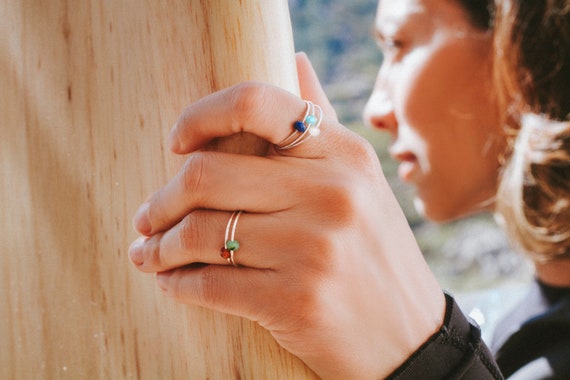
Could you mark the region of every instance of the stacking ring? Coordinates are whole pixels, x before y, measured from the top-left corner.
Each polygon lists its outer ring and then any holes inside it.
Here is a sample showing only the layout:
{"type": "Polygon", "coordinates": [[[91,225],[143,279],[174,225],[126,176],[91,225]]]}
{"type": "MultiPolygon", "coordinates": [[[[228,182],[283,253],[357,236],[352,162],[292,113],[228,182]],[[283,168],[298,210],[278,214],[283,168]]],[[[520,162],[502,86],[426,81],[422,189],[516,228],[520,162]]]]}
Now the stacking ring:
{"type": "Polygon", "coordinates": [[[221,251],[220,256],[228,261],[228,263],[236,267],[238,266],[234,259],[234,253],[240,248],[240,244],[235,238],[235,233],[238,220],[243,211],[234,211],[231,216],[226,227],[224,241],[224,245],[221,251]]]}
{"type": "Polygon", "coordinates": [[[320,106],[316,105],[309,101],[305,101],[306,107],[305,113],[302,119],[293,124],[294,129],[290,135],[276,145],[277,149],[285,150],[293,148],[301,144],[312,136],[317,136],[321,133],[319,128],[323,117],[323,112],[320,106]]]}

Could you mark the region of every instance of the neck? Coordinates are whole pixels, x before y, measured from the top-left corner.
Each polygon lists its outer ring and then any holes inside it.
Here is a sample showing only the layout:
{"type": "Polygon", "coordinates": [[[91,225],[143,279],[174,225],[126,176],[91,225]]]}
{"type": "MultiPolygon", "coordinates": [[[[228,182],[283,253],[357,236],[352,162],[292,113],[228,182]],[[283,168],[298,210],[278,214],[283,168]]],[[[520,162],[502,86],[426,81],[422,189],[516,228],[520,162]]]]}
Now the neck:
{"type": "Polygon", "coordinates": [[[559,287],[570,287],[570,259],[562,259],[553,261],[540,263],[536,262],[535,263],[536,270],[538,278],[544,283],[548,285],[559,287]]]}

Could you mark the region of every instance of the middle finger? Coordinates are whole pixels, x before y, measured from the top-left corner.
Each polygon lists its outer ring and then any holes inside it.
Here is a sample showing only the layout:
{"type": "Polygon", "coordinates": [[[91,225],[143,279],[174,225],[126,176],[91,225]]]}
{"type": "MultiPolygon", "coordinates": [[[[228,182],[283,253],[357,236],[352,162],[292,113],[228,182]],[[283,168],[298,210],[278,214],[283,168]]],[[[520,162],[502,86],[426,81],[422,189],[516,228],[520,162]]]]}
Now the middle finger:
{"type": "Polygon", "coordinates": [[[278,157],[271,158],[221,153],[200,152],[191,155],[184,166],[168,184],[150,197],[149,201],[141,206],[135,216],[133,223],[135,227],[141,234],[149,236],[168,229],[172,227],[193,210],[198,208],[225,210],[243,209],[251,212],[273,212],[291,207],[299,199],[290,195],[296,194],[303,182],[311,165],[305,164],[303,171],[298,169],[293,161],[286,161],[278,157]]]}

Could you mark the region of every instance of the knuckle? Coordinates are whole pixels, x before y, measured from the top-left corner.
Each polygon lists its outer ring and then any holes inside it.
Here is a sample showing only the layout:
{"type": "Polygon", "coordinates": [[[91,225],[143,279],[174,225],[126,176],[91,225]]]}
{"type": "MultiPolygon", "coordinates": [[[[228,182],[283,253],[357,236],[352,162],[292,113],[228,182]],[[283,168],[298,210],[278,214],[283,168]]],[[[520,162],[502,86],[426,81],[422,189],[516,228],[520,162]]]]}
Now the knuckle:
{"type": "Polygon", "coordinates": [[[148,240],[145,244],[144,254],[145,258],[145,266],[152,268],[161,267],[163,261],[161,256],[160,241],[160,235],[155,235],[148,240]]]}
{"type": "Polygon", "coordinates": [[[215,275],[213,271],[206,267],[197,273],[197,283],[194,290],[197,302],[201,305],[205,305],[209,307],[215,307],[220,304],[220,277],[215,275]]]}
{"type": "Polygon", "coordinates": [[[195,245],[196,237],[200,235],[198,229],[199,229],[198,224],[195,217],[193,213],[192,213],[187,216],[181,221],[181,225],[180,232],[178,236],[179,241],[179,245],[182,251],[186,253],[193,251],[195,249],[195,245]]]}
{"type": "Polygon", "coordinates": [[[375,150],[362,136],[354,135],[348,139],[347,144],[353,159],[344,161],[340,164],[329,167],[328,171],[315,180],[310,187],[310,195],[306,198],[315,204],[313,209],[322,212],[323,223],[340,227],[351,225],[371,206],[371,199],[375,199],[374,190],[383,178],[382,170],[375,150]]]}
{"type": "Polygon", "coordinates": [[[176,281],[171,282],[170,287],[169,285],[168,292],[169,296],[181,303],[186,303],[188,295],[187,289],[188,290],[187,286],[184,281],[181,281],[180,277],[176,275],[176,281]]]}
{"type": "Polygon", "coordinates": [[[328,220],[337,225],[343,225],[352,222],[357,215],[360,207],[358,203],[359,194],[362,190],[355,181],[345,180],[337,180],[327,185],[325,189],[320,192],[319,201],[321,209],[325,210],[324,215],[328,220]]]}
{"type": "Polygon", "coordinates": [[[169,296],[178,301],[184,303],[190,303],[199,306],[215,309],[221,304],[220,279],[209,265],[201,268],[193,268],[190,276],[183,272],[175,273],[176,280],[171,282],[168,291],[169,296]]]}
{"type": "Polygon", "coordinates": [[[315,228],[305,229],[302,233],[302,254],[297,256],[295,260],[296,264],[304,269],[293,275],[298,275],[294,282],[298,284],[304,284],[308,285],[300,288],[308,289],[312,289],[314,284],[311,282],[317,281],[331,271],[334,263],[331,259],[335,248],[334,235],[327,233],[330,232],[330,227],[320,225],[315,228]],[[311,272],[310,276],[305,275],[311,272]]]}
{"type": "Polygon", "coordinates": [[[258,111],[263,108],[266,100],[266,86],[253,82],[245,82],[236,86],[232,89],[231,104],[231,110],[234,117],[232,125],[235,133],[242,132],[245,125],[252,123],[258,111]]]}
{"type": "Polygon", "coordinates": [[[181,225],[180,232],[178,236],[179,241],[179,245],[182,251],[191,258],[195,257],[194,253],[199,252],[203,252],[208,249],[203,237],[208,236],[208,232],[213,230],[209,225],[207,218],[207,213],[203,211],[193,211],[181,221],[181,225]]]}
{"type": "Polygon", "coordinates": [[[295,311],[289,315],[294,319],[294,321],[306,327],[312,325],[318,325],[318,320],[322,318],[323,305],[325,301],[325,290],[328,286],[324,276],[296,276],[294,283],[299,285],[291,288],[291,281],[283,285],[288,290],[282,299],[285,305],[295,304],[295,311]]]}
{"type": "Polygon", "coordinates": [[[376,152],[371,144],[363,137],[354,133],[351,138],[346,141],[347,146],[350,150],[354,156],[359,158],[353,162],[364,168],[370,167],[370,164],[378,161],[378,157],[376,152]]]}
{"type": "Polygon", "coordinates": [[[162,189],[152,195],[149,201],[148,212],[148,217],[151,222],[152,226],[163,224],[166,220],[167,211],[164,203],[162,193],[162,189]]]}
{"type": "Polygon", "coordinates": [[[331,252],[334,247],[334,242],[329,235],[324,233],[321,229],[317,231],[312,232],[309,237],[311,242],[311,247],[309,248],[313,251],[310,255],[306,255],[310,258],[315,258],[321,261],[328,262],[327,253],[331,252]]]}
{"type": "Polygon", "coordinates": [[[181,177],[180,179],[182,191],[185,193],[194,194],[199,194],[204,181],[204,177],[206,172],[206,165],[207,161],[204,155],[199,153],[195,153],[188,158],[184,165],[184,169],[180,173],[181,177]]]}
{"type": "Polygon", "coordinates": [[[342,161],[339,167],[349,169],[351,173],[365,173],[369,175],[372,169],[375,173],[379,168],[379,161],[377,152],[372,145],[366,138],[351,131],[345,130],[344,133],[340,133],[331,138],[331,142],[339,153],[336,157],[342,161]],[[354,172],[356,168],[359,172],[354,172]]]}

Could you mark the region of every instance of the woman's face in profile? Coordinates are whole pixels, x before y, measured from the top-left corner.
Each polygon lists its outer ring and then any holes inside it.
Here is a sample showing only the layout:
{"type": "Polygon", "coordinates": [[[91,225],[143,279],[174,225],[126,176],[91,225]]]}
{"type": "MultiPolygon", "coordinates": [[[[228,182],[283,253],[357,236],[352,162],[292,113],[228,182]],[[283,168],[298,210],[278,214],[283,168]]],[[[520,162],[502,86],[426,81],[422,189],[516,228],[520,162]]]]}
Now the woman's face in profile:
{"type": "Polygon", "coordinates": [[[375,25],[375,33],[384,56],[375,87],[365,110],[365,119],[372,126],[389,132],[393,138],[389,153],[400,162],[398,173],[401,179],[417,187],[416,204],[419,211],[432,220],[439,221],[451,220],[490,206],[496,191],[500,155],[506,145],[492,88],[492,34],[473,26],[463,8],[453,0],[380,0],[375,25]]]}

